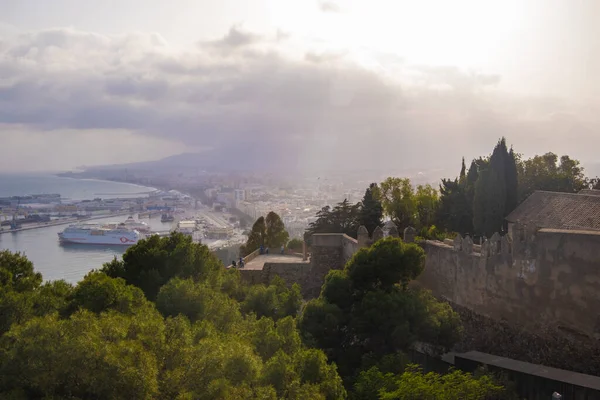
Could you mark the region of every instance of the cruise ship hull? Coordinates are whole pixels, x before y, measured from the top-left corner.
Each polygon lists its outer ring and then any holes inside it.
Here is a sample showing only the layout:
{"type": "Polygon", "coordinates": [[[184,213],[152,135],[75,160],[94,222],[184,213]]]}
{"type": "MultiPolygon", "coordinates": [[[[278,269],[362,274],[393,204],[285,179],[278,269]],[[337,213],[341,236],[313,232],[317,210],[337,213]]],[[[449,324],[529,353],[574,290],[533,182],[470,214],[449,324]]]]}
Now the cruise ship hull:
{"type": "Polygon", "coordinates": [[[71,226],[58,234],[60,243],[68,244],[108,245],[129,246],[134,245],[144,237],[137,230],[121,229],[113,229],[90,227],[81,228],[77,226],[71,226]]]}
{"type": "Polygon", "coordinates": [[[81,244],[96,245],[127,246],[131,246],[136,244],[139,239],[134,239],[125,237],[113,238],[103,238],[99,240],[95,238],[83,237],[63,237],[59,236],[59,242],[62,244],[81,244]]]}

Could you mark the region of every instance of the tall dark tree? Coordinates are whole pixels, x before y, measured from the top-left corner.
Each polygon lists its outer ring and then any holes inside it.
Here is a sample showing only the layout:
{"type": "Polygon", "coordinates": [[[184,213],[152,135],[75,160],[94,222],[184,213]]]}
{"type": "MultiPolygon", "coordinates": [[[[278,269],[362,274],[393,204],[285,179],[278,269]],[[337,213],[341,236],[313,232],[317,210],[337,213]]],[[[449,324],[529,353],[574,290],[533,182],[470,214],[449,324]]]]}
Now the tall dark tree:
{"type": "Polygon", "coordinates": [[[286,244],[289,238],[289,235],[285,228],[284,224],[279,215],[271,210],[268,214],[265,220],[265,244],[267,247],[278,248],[281,246],[286,244]]]}
{"type": "Polygon", "coordinates": [[[439,228],[453,232],[457,232],[463,235],[468,233],[472,233],[472,209],[467,200],[465,187],[459,183],[458,179],[442,179],[440,186],[440,202],[436,217],[436,223],[439,228]]]}
{"type": "Polygon", "coordinates": [[[498,141],[494,149],[490,158],[488,167],[480,171],[478,180],[475,186],[475,190],[473,204],[473,219],[474,231],[476,235],[491,236],[494,232],[498,232],[502,230],[504,226],[504,221],[507,205],[507,167],[509,156],[504,137],[498,141]]]}
{"type": "Polygon", "coordinates": [[[473,230],[473,225],[472,203],[474,192],[474,185],[477,180],[479,167],[475,159],[473,160],[467,173],[465,175],[466,166],[463,158],[460,175],[459,178],[451,179],[442,179],[440,186],[439,206],[437,211],[436,222],[438,228],[448,231],[461,233],[461,235],[472,234],[473,230]]]}
{"type": "Polygon", "coordinates": [[[349,203],[347,199],[344,200],[333,207],[327,206],[318,211],[316,215],[317,219],[309,224],[309,226],[304,236],[306,242],[310,245],[310,237],[315,233],[344,233],[351,237],[356,238],[358,229],[360,225],[359,221],[360,213],[360,203],[354,204],[349,203]]]}
{"type": "Polygon", "coordinates": [[[465,159],[463,156],[462,160],[461,171],[460,170],[459,180],[462,182],[466,177],[466,170],[465,159]]]}
{"type": "MultiPolygon", "coordinates": [[[[506,198],[504,217],[508,216],[518,205],[518,176],[516,155],[515,155],[512,146],[509,152],[508,151],[505,167],[506,198]]],[[[507,231],[507,222],[504,220],[504,231],[507,231]]]]}
{"type": "Polygon", "coordinates": [[[248,237],[246,244],[240,247],[240,256],[244,257],[245,256],[253,252],[262,246],[266,246],[267,233],[267,229],[266,225],[265,218],[261,216],[256,220],[248,237]]]}
{"type": "Polygon", "coordinates": [[[371,235],[377,226],[381,226],[383,218],[383,208],[378,196],[379,189],[377,183],[371,183],[369,187],[366,190],[363,198],[360,204],[360,208],[359,225],[365,226],[371,235]]]}

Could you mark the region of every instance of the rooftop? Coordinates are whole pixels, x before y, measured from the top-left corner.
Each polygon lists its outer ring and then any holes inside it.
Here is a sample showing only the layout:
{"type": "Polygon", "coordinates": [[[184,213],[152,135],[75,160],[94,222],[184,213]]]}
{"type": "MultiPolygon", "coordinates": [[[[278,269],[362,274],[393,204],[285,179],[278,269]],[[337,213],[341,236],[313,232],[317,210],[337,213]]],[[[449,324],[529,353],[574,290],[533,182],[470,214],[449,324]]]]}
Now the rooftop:
{"type": "Polygon", "coordinates": [[[295,263],[293,264],[302,263],[309,263],[309,261],[303,261],[301,257],[290,255],[272,254],[267,255],[260,255],[251,260],[250,262],[246,263],[243,269],[248,270],[262,270],[265,263],[295,263]]]}
{"type": "Polygon", "coordinates": [[[583,191],[579,193],[565,193],[541,191],[536,191],[530,196],[509,215],[506,219],[512,223],[519,223],[542,228],[573,230],[600,230],[600,195],[593,193],[588,195],[588,191],[583,191]]]}

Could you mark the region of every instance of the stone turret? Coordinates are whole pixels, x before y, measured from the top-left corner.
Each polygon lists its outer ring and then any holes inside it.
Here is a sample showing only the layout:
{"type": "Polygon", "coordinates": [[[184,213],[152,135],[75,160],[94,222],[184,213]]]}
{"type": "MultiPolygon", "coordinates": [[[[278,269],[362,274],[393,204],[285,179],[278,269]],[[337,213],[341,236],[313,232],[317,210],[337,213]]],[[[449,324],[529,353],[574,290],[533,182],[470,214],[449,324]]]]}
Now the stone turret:
{"type": "Polygon", "coordinates": [[[361,225],[358,230],[357,236],[358,244],[359,247],[368,247],[370,243],[370,239],[368,230],[367,229],[364,225],[361,225]]]}
{"type": "Polygon", "coordinates": [[[399,234],[397,226],[390,220],[391,221],[386,222],[383,228],[384,236],[385,237],[390,237],[388,236],[395,237],[399,237],[399,234]]]}
{"type": "Polygon", "coordinates": [[[415,228],[411,227],[407,227],[404,231],[404,239],[403,239],[405,243],[412,243],[415,241],[416,233],[417,233],[415,228]]]}
{"type": "Polygon", "coordinates": [[[373,244],[384,237],[384,233],[381,227],[379,226],[377,226],[374,230],[372,238],[373,244]]]}

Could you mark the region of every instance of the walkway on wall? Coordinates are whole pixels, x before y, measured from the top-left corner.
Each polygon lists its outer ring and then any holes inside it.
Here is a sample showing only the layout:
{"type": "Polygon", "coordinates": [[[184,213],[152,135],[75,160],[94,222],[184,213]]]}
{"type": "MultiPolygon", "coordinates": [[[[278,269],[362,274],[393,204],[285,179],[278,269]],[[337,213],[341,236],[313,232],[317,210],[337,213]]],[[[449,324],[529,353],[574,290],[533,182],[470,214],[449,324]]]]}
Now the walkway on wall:
{"type": "MultiPolygon", "coordinates": [[[[302,258],[297,256],[292,255],[271,254],[267,255],[260,255],[253,259],[245,265],[242,269],[247,270],[262,270],[265,263],[295,263],[293,264],[303,263],[302,258]]],[[[303,261],[308,264],[308,261],[303,261]]]]}

